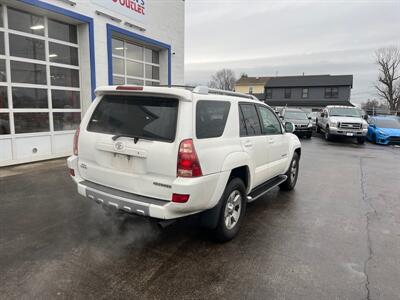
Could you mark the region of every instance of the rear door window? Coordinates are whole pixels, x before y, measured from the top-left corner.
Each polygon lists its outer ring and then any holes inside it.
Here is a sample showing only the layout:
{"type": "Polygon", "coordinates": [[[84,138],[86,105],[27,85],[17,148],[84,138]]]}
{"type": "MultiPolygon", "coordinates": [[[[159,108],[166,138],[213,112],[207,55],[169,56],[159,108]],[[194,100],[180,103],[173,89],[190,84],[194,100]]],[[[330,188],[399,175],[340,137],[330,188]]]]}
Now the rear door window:
{"type": "Polygon", "coordinates": [[[179,99],[170,99],[154,97],[146,97],[123,95],[105,95],[96,108],[87,127],[87,131],[117,135],[123,135],[151,140],[173,142],[175,138],[178,108],[179,99]]]}
{"type": "Polygon", "coordinates": [[[206,101],[202,100],[197,102],[196,111],[196,135],[198,139],[210,138],[219,137],[223,134],[229,112],[230,107],[230,103],[226,101],[206,101]]]}
{"type": "Polygon", "coordinates": [[[261,135],[261,127],[256,108],[254,104],[239,104],[242,114],[240,115],[241,137],[244,132],[244,127],[246,130],[246,136],[252,136],[261,135]]]}

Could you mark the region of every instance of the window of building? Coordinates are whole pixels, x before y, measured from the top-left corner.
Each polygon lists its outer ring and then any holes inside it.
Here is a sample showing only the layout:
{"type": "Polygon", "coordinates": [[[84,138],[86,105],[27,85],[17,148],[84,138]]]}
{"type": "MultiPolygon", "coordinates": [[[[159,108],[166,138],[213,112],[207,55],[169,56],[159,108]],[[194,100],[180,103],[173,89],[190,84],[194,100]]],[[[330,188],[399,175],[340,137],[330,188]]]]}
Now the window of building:
{"type": "Polygon", "coordinates": [[[271,99],[272,97],[272,89],[266,89],[266,97],[267,99],[271,99]]]}
{"type": "Polygon", "coordinates": [[[129,41],[116,38],[112,38],[112,51],[113,73],[113,84],[124,84],[147,85],[153,86],[160,84],[160,75],[159,52],[156,50],[137,45],[129,41]]]}
{"type": "Polygon", "coordinates": [[[303,88],[302,91],[302,98],[308,98],[309,96],[309,88],[303,88]]]}
{"type": "Polygon", "coordinates": [[[81,119],[79,48],[76,25],[67,24],[28,12],[3,5],[1,9],[7,21],[3,28],[3,18],[0,18],[0,95],[1,123],[0,127],[1,134],[20,134],[40,132],[73,131],[78,127],[81,119]],[[7,86],[11,87],[7,91],[7,86]]]}
{"type": "Polygon", "coordinates": [[[240,104],[240,124],[241,128],[243,128],[246,130],[241,129],[241,136],[252,136],[261,135],[261,127],[256,108],[254,104],[240,104]]]}
{"type": "Polygon", "coordinates": [[[249,94],[253,94],[253,86],[250,86],[249,89],[249,94]]]}
{"type": "Polygon", "coordinates": [[[329,88],[325,88],[325,98],[338,98],[338,88],[336,87],[333,87],[329,88]]]}
{"type": "Polygon", "coordinates": [[[291,89],[289,88],[285,88],[284,93],[284,97],[287,99],[291,98],[291,89]]]}

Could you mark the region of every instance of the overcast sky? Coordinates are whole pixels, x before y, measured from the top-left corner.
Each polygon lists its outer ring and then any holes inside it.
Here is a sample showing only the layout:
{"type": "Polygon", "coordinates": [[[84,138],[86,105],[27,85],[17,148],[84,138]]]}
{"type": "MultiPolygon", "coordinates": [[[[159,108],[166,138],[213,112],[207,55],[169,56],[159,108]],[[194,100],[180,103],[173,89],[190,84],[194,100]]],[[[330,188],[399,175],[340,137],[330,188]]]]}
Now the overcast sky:
{"type": "Polygon", "coordinates": [[[377,76],[377,69],[374,63],[374,51],[378,48],[393,45],[400,46],[400,0],[309,0],[273,0],[186,0],[185,75],[187,84],[203,84],[208,82],[211,74],[222,68],[232,68],[238,76],[242,71],[251,76],[300,75],[304,72],[306,75],[317,74],[354,74],[354,86],[352,92],[352,101],[358,103],[376,97],[373,86],[377,76]]]}

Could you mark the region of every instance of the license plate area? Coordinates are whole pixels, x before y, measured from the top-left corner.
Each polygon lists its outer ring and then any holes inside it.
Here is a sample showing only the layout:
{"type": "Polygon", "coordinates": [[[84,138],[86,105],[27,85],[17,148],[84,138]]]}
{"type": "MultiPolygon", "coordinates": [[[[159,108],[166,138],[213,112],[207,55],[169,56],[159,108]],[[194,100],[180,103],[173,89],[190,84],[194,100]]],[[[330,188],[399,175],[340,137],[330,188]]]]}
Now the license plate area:
{"type": "Polygon", "coordinates": [[[113,156],[111,162],[112,167],[117,170],[122,171],[128,172],[133,170],[134,166],[134,157],[129,155],[117,153],[113,153],[113,156]]]}
{"type": "Polygon", "coordinates": [[[346,136],[354,136],[354,133],[352,132],[348,132],[347,131],[346,136]]]}

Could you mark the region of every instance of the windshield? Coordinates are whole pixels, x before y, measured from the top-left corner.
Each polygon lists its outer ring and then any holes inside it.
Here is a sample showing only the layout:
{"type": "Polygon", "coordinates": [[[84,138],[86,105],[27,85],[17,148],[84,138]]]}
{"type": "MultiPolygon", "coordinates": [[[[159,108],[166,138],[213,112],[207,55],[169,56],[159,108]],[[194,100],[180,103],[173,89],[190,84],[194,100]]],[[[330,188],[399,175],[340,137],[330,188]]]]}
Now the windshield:
{"type": "Polygon", "coordinates": [[[376,127],[383,128],[389,128],[400,129],[400,118],[395,118],[391,119],[387,118],[389,119],[375,119],[375,123],[376,127]]]}
{"type": "Polygon", "coordinates": [[[304,120],[308,119],[307,114],[305,112],[299,111],[286,111],[284,115],[285,118],[288,119],[304,120]]]}
{"type": "Polygon", "coordinates": [[[120,95],[105,95],[95,110],[89,123],[87,130],[94,132],[140,138],[148,140],[154,140],[172,142],[175,138],[178,107],[178,100],[153,97],[144,97],[120,95]]]}
{"type": "Polygon", "coordinates": [[[329,111],[329,115],[331,116],[335,116],[354,117],[361,117],[362,115],[361,111],[359,109],[355,108],[350,108],[352,107],[347,108],[341,107],[343,108],[331,108],[329,111]]]}

